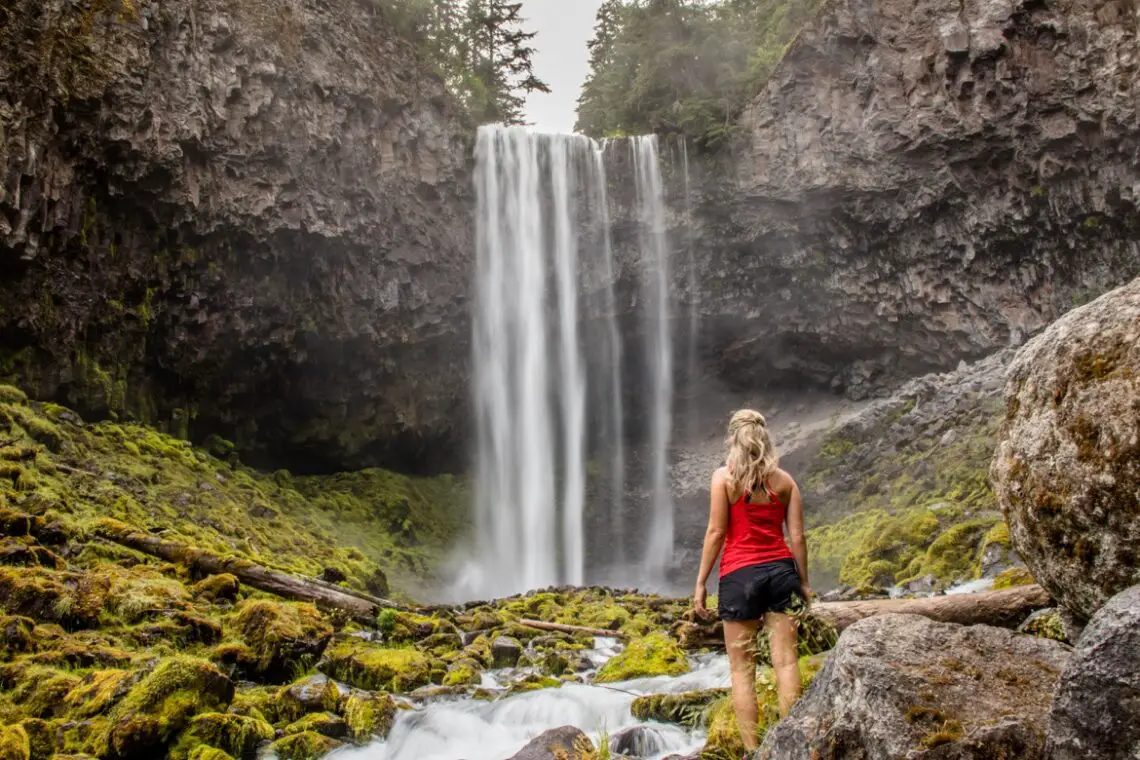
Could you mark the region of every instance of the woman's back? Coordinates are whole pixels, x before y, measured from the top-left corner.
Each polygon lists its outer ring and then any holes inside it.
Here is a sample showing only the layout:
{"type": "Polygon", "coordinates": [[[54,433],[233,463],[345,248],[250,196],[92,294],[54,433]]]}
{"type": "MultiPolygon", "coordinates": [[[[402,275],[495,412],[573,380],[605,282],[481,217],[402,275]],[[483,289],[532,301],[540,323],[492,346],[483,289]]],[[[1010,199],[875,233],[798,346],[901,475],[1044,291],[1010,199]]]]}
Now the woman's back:
{"type": "Polygon", "coordinates": [[[730,502],[728,525],[720,571],[721,577],[745,567],[794,557],[784,538],[784,526],[787,510],[788,495],[781,497],[779,490],[792,491],[783,481],[791,481],[791,477],[782,471],[778,471],[752,495],[746,492],[730,502]]]}

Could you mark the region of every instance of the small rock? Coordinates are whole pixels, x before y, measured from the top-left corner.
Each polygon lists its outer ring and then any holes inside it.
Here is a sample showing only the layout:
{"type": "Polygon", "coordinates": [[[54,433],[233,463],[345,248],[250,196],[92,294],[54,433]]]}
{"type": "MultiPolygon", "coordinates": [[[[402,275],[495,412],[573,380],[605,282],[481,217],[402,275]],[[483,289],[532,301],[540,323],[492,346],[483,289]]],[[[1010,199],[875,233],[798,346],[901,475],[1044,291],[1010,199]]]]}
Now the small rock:
{"type": "Polygon", "coordinates": [[[1082,760],[1086,758],[1140,758],[1140,584],[1115,596],[1097,612],[1083,633],[1071,660],[1062,673],[1049,718],[1047,752],[1050,760],[1082,760]]]}
{"type": "Polygon", "coordinates": [[[346,581],[347,577],[342,569],[334,567],[325,567],[322,572],[321,577],[322,580],[329,583],[341,583],[346,581]]]}
{"type": "Polygon", "coordinates": [[[523,648],[519,641],[510,637],[501,636],[495,639],[491,646],[493,662],[492,667],[496,669],[515,667],[518,663],[519,659],[522,654],[523,648]]]}
{"type": "Polygon", "coordinates": [[[517,753],[509,760],[585,760],[594,750],[593,742],[579,729],[569,726],[549,730],[538,736],[517,753]]]}
{"type": "Polygon", "coordinates": [[[646,758],[654,756],[662,752],[665,748],[665,740],[660,729],[652,726],[635,726],[620,731],[610,737],[609,748],[612,754],[634,758],[646,758]]]}

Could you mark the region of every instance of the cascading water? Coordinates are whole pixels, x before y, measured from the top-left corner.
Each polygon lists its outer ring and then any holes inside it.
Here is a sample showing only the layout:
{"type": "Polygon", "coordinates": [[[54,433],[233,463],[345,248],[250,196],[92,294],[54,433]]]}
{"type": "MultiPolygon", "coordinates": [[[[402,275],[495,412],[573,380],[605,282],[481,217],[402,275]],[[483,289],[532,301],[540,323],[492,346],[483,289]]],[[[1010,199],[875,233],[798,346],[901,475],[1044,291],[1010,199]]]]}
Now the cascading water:
{"type": "MultiPolygon", "coordinates": [[[[698,340],[700,329],[700,281],[697,266],[694,239],[694,222],[689,154],[686,140],[682,137],[680,144],[684,198],[686,264],[687,268],[688,324],[685,382],[691,394],[699,387],[699,374],[698,340]]],[[[686,426],[684,434],[688,439],[697,435],[700,429],[699,404],[692,403],[687,406],[686,426]]]]}
{"type": "Polygon", "coordinates": [[[649,414],[649,439],[651,461],[650,488],[652,515],[642,566],[648,583],[660,583],[671,560],[674,543],[674,515],[668,470],[673,398],[673,384],[670,281],[671,275],[671,260],[665,224],[665,207],[657,138],[653,136],[633,138],[631,146],[635,169],[636,192],[641,218],[641,240],[642,260],[645,277],[645,364],[650,395],[649,414]]]}
{"type": "MultiPolygon", "coordinates": [[[[588,543],[585,528],[587,458],[590,453],[603,460],[612,494],[600,508],[608,510],[606,538],[609,564],[630,564],[624,527],[626,471],[622,352],[614,287],[618,277],[610,226],[605,146],[582,136],[536,134],[521,128],[483,127],[477,136],[477,271],[474,346],[474,389],[477,431],[476,542],[454,594],[469,597],[503,596],[544,586],[585,583],[588,543]],[[583,283],[589,283],[597,312],[588,317],[600,325],[598,345],[583,345],[583,283]],[[601,399],[600,408],[587,410],[587,398],[601,399]]],[[[637,571],[625,575],[643,586],[660,586],[673,551],[673,510],[668,480],[668,452],[672,398],[670,263],[657,140],[649,137],[630,140],[639,215],[646,345],[645,380],[649,401],[650,484],[654,511],[637,571]]]]}

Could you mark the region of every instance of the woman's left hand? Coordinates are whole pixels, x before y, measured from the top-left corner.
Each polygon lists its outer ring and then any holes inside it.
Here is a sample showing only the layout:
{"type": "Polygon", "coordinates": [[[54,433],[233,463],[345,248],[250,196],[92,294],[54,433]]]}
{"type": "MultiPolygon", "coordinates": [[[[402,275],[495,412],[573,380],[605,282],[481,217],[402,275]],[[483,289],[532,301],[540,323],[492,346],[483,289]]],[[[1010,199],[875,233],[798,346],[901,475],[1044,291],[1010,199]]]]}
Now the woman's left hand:
{"type": "Polygon", "coordinates": [[[694,589],[693,605],[695,613],[698,618],[705,619],[709,617],[709,613],[706,607],[707,595],[707,588],[703,585],[699,585],[694,589]]]}

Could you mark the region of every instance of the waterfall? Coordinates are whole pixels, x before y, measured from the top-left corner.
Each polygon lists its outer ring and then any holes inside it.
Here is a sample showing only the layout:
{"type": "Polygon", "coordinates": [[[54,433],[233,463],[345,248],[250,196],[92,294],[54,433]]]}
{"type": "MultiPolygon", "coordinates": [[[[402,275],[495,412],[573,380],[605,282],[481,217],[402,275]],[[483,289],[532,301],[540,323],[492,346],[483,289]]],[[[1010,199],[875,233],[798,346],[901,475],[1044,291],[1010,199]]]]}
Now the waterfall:
{"type": "Polygon", "coordinates": [[[671,431],[673,385],[671,314],[671,259],[665,223],[665,207],[657,138],[653,136],[633,138],[631,145],[635,169],[636,196],[641,217],[641,244],[645,297],[645,365],[650,405],[649,412],[651,472],[648,492],[652,500],[648,539],[642,563],[643,571],[650,582],[662,582],[666,568],[671,562],[674,543],[674,515],[668,468],[671,431]]]}
{"type": "MultiPolygon", "coordinates": [[[[693,233],[694,219],[692,203],[690,165],[686,139],[682,137],[680,142],[684,199],[686,260],[688,278],[687,293],[689,299],[686,366],[684,376],[689,395],[693,395],[698,387],[699,377],[698,339],[700,328],[700,303],[701,299],[693,233]]],[[[685,436],[691,438],[699,434],[700,426],[699,407],[698,403],[689,403],[687,409],[685,436]]]]}
{"type": "MultiPolygon", "coordinates": [[[[582,136],[534,134],[522,128],[486,127],[479,129],[476,148],[477,240],[474,334],[474,403],[476,431],[475,543],[453,593],[468,597],[503,596],[533,588],[587,582],[586,487],[589,455],[602,458],[611,496],[591,508],[604,511],[606,549],[605,564],[630,565],[624,522],[626,467],[622,345],[615,288],[619,275],[611,230],[606,170],[607,147],[582,136]],[[582,312],[589,295],[590,314],[582,312]]],[[[670,273],[662,184],[656,137],[631,139],[640,235],[641,290],[646,307],[645,386],[650,403],[649,447],[652,462],[649,489],[655,510],[640,564],[640,579],[659,585],[673,550],[673,518],[668,479],[668,451],[672,397],[672,363],[670,273]]]]}

